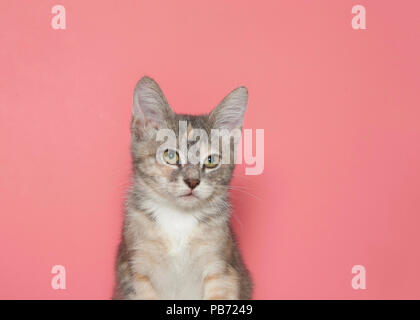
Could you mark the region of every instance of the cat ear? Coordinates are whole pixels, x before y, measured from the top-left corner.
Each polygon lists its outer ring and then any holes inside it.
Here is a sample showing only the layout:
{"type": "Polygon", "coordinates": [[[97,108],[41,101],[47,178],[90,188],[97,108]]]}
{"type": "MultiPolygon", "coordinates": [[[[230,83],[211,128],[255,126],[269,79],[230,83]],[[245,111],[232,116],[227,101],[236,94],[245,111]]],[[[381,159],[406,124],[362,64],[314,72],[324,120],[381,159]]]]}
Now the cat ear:
{"type": "Polygon", "coordinates": [[[165,126],[166,120],[173,115],[173,113],[162,91],[157,83],[152,79],[146,76],[139,80],[134,89],[132,111],[134,125],[142,129],[147,127],[150,125],[156,128],[165,126]]]}
{"type": "Polygon", "coordinates": [[[210,114],[209,117],[210,121],[212,122],[213,128],[222,129],[227,129],[231,131],[235,129],[241,129],[242,127],[244,115],[247,107],[248,101],[248,91],[246,87],[239,87],[229,93],[210,114]]]}

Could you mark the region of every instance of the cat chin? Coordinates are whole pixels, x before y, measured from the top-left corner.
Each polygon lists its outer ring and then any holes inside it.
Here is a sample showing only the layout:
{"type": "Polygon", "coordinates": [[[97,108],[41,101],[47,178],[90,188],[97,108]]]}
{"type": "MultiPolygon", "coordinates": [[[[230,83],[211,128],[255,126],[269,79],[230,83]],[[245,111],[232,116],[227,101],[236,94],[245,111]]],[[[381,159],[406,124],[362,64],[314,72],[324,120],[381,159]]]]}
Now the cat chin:
{"type": "Polygon", "coordinates": [[[197,196],[193,195],[185,195],[187,196],[182,196],[178,197],[176,201],[179,205],[184,206],[189,208],[197,205],[200,204],[201,201],[197,196]]]}
{"type": "MultiPolygon", "coordinates": [[[[196,192],[189,194],[187,193],[182,195],[172,194],[170,192],[164,193],[157,193],[153,188],[148,188],[147,197],[150,200],[154,203],[164,203],[169,206],[178,208],[179,209],[188,210],[188,211],[197,209],[201,208],[206,205],[208,201],[209,195],[205,194],[197,194],[196,192]]],[[[145,188],[142,189],[145,190],[145,188]]]]}
{"type": "Polygon", "coordinates": [[[184,196],[178,197],[171,203],[175,206],[181,209],[188,210],[188,211],[195,210],[200,210],[204,208],[208,207],[209,203],[208,202],[208,198],[203,198],[196,196],[192,195],[194,196],[184,196]]]}

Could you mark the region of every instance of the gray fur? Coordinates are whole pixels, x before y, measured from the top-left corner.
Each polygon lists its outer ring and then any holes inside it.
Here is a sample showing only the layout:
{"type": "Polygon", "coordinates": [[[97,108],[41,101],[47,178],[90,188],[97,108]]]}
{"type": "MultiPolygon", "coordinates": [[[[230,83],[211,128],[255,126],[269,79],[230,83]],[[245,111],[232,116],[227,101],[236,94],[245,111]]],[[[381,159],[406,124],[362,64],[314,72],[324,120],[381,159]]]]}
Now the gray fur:
{"type": "MultiPolygon", "coordinates": [[[[234,274],[229,280],[236,279],[238,294],[226,294],[227,299],[250,299],[252,292],[252,281],[240,255],[230,223],[230,206],[228,194],[228,188],[234,168],[233,159],[234,147],[231,143],[231,163],[222,164],[215,170],[204,169],[201,164],[193,165],[189,163],[171,168],[162,167],[156,163],[156,152],[161,142],[156,141],[156,130],[160,128],[170,128],[179,135],[178,126],[180,120],[187,121],[189,127],[203,129],[210,135],[211,128],[222,128],[230,130],[241,127],[247,104],[248,94],[246,88],[241,87],[233,91],[209,114],[197,116],[174,113],[156,82],[150,78],[144,77],[137,83],[133,97],[133,114],[131,128],[131,150],[133,165],[132,186],[128,193],[122,237],[117,260],[117,281],[114,294],[114,299],[141,299],[145,298],[172,299],[207,298],[205,293],[200,294],[205,286],[200,278],[215,272],[211,267],[214,260],[214,267],[221,265],[219,273],[234,274]],[[172,261],[179,260],[173,252],[173,245],[160,225],[161,217],[159,211],[161,207],[180,213],[180,217],[191,223],[196,222],[182,248],[184,270],[175,270],[172,261]],[[196,189],[197,198],[186,200],[180,195],[188,189],[183,179],[199,179],[200,183],[196,189]],[[170,279],[170,286],[165,284],[165,274],[171,274],[183,280],[170,279]],[[142,287],[136,282],[135,278],[143,280],[142,287]],[[151,291],[142,295],[141,287],[151,291]],[[190,279],[183,273],[192,270],[190,279]],[[190,291],[182,288],[181,282],[183,282],[190,291]]],[[[223,282],[215,282],[215,286],[223,289],[223,282]]],[[[221,147],[219,152],[223,158],[221,147]]]]}

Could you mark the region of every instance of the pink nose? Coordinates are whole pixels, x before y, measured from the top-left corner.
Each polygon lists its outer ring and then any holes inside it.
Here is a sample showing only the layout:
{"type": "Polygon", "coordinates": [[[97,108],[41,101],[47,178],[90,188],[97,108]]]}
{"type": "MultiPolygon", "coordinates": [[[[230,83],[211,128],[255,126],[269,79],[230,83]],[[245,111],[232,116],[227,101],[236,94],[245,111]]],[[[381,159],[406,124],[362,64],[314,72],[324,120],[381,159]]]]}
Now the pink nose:
{"type": "Polygon", "coordinates": [[[199,179],[184,179],[184,182],[192,189],[196,188],[195,187],[199,185],[200,181],[199,179]]]}

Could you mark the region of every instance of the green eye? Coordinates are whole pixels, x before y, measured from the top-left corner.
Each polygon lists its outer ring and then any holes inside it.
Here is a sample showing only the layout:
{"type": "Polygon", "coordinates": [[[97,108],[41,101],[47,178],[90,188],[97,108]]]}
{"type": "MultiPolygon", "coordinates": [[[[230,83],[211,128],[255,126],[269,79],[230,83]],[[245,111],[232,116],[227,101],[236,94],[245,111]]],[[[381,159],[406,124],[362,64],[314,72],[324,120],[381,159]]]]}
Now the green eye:
{"type": "Polygon", "coordinates": [[[178,152],[177,152],[173,150],[169,150],[169,149],[165,151],[163,155],[164,159],[168,164],[175,165],[179,164],[179,156],[178,152]]]}
{"type": "Polygon", "coordinates": [[[220,157],[218,155],[214,154],[213,155],[209,155],[206,159],[204,163],[204,167],[207,168],[214,168],[218,166],[220,159],[220,157]]]}

